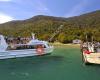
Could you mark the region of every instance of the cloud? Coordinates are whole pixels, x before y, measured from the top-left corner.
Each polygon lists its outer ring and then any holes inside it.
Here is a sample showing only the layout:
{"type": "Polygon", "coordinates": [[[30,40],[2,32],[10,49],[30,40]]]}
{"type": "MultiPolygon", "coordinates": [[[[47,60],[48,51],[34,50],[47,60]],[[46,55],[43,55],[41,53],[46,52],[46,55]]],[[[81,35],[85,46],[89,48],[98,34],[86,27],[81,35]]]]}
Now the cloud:
{"type": "Polygon", "coordinates": [[[49,15],[53,15],[52,11],[47,7],[45,3],[42,2],[44,1],[39,1],[41,0],[37,1],[38,6],[36,6],[36,7],[38,14],[49,15]]]}
{"type": "Polygon", "coordinates": [[[45,5],[45,3],[44,5],[41,1],[37,1],[37,5],[39,6],[36,6],[36,9],[40,11],[48,11],[48,9],[45,5]]]}
{"type": "MultiPolygon", "coordinates": [[[[52,13],[48,7],[46,6],[45,2],[44,2],[40,0],[24,0],[26,1],[22,0],[15,0],[11,1],[15,4],[14,6],[16,7],[10,7],[14,9],[12,10],[17,10],[13,12],[15,16],[15,14],[19,17],[20,15],[21,17],[19,18],[24,17],[22,18],[28,17],[32,17],[36,15],[52,15],[52,13]],[[20,13],[14,13],[17,11],[20,11],[20,13]]],[[[12,13],[11,12],[11,14],[12,14],[12,13]]]]}
{"type": "Polygon", "coordinates": [[[8,2],[13,0],[0,0],[0,1],[4,2],[8,2]]]}
{"type": "Polygon", "coordinates": [[[3,23],[14,20],[14,18],[5,14],[1,13],[0,14],[0,24],[3,23]]]}
{"type": "Polygon", "coordinates": [[[28,10],[26,9],[31,10],[29,9],[34,10],[35,10],[43,12],[49,11],[49,10],[45,4],[44,5],[43,1],[39,0],[25,0],[27,1],[21,0],[15,0],[11,2],[15,2],[18,6],[19,4],[20,8],[25,8],[24,11],[25,9],[28,10]],[[27,6],[28,5],[30,6],[27,6]]]}
{"type": "MultiPolygon", "coordinates": [[[[12,1],[10,2],[4,2],[2,3],[0,2],[0,12],[3,13],[1,12],[9,14],[14,17],[14,19],[18,20],[21,19],[21,20],[26,19],[32,17],[36,15],[52,15],[52,13],[47,6],[46,3],[40,0],[4,0],[6,1],[12,1]]],[[[13,17],[8,16],[11,18],[13,17]]],[[[1,1],[4,1],[2,0],[0,0],[1,1]]]]}
{"type": "Polygon", "coordinates": [[[52,14],[52,13],[48,7],[47,7],[45,3],[42,2],[44,1],[38,0],[34,0],[35,2],[35,6],[34,7],[37,12],[38,13],[42,14],[42,13],[46,14],[44,13],[48,14],[52,14]]]}
{"type": "Polygon", "coordinates": [[[84,10],[88,3],[88,0],[84,0],[82,1],[76,5],[71,9],[72,10],[68,12],[65,16],[66,17],[70,17],[78,15],[84,10]]]}

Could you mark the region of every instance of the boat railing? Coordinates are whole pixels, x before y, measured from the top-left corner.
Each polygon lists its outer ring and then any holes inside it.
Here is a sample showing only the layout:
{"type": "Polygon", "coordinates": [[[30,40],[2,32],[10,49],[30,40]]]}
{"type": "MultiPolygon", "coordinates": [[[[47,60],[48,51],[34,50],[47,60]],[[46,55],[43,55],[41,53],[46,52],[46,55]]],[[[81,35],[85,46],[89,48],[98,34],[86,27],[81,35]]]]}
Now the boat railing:
{"type": "Polygon", "coordinates": [[[82,50],[87,49],[91,51],[92,52],[100,52],[100,43],[93,43],[89,42],[87,43],[83,43],[82,48],[82,50]]]}

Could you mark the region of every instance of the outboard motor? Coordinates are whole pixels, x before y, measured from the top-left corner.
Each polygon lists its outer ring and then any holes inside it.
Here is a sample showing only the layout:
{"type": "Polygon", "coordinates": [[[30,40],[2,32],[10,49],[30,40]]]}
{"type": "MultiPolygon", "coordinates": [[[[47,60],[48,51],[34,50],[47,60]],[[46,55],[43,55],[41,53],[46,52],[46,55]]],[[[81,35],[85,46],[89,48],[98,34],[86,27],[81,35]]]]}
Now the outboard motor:
{"type": "Polygon", "coordinates": [[[5,40],[3,35],[0,35],[0,51],[5,51],[7,49],[8,45],[5,40]]]}

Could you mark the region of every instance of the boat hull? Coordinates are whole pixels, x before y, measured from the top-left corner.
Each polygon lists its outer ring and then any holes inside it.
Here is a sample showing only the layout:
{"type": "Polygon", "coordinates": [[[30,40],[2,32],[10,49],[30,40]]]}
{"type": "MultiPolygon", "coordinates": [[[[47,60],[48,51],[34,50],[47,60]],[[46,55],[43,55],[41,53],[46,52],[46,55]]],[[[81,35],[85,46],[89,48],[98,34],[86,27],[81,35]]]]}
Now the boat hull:
{"type": "Polygon", "coordinates": [[[39,56],[49,54],[53,51],[53,50],[52,46],[51,48],[45,48],[43,52],[42,53],[38,53],[36,49],[32,49],[18,50],[9,50],[1,52],[0,53],[0,59],[14,58],[21,57],[35,56],[39,56]]]}
{"type": "Polygon", "coordinates": [[[96,53],[86,54],[83,52],[84,61],[87,63],[100,64],[100,53],[96,53]]]}

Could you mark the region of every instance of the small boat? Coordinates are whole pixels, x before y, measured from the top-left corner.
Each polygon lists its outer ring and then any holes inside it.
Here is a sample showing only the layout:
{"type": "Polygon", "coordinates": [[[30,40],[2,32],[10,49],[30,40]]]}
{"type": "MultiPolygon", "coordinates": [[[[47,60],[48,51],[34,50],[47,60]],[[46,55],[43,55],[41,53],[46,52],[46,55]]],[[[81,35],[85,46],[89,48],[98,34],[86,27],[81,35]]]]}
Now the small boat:
{"type": "Polygon", "coordinates": [[[87,64],[85,65],[93,63],[94,64],[100,64],[100,43],[99,42],[95,43],[90,42],[86,42],[81,45],[82,57],[84,64],[87,64]]]}
{"type": "Polygon", "coordinates": [[[33,35],[33,37],[28,43],[24,44],[12,44],[8,45],[3,35],[0,35],[0,59],[14,58],[19,57],[35,56],[43,55],[52,53],[54,48],[52,45],[51,47],[47,41],[43,41],[36,39],[35,40],[33,35]]]}

